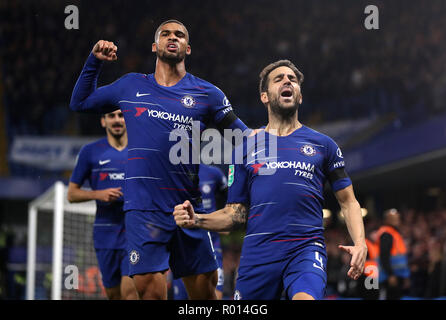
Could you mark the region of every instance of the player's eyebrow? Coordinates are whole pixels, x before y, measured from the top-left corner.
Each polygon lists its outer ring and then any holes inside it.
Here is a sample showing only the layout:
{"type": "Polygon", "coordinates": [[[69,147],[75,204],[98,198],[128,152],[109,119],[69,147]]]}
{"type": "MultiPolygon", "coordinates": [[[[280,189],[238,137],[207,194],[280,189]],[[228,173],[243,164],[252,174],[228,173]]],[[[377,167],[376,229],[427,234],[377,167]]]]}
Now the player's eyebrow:
{"type": "Polygon", "coordinates": [[[279,74],[275,76],[274,76],[273,80],[279,80],[283,79],[284,75],[282,72],[281,74],[279,74]]]}
{"type": "MultiPolygon", "coordinates": [[[[274,76],[273,80],[280,80],[284,78],[285,74],[286,73],[282,73],[280,74],[279,74],[275,76],[274,76]]],[[[293,81],[297,80],[297,78],[294,74],[290,73],[291,74],[287,74],[288,78],[293,81]]]]}
{"type": "Polygon", "coordinates": [[[177,36],[184,37],[186,35],[183,31],[176,29],[178,30],[173,30],[165,29],[160,31],[160,35],[168,35],[172,33],[173,33],[177,36]]]}

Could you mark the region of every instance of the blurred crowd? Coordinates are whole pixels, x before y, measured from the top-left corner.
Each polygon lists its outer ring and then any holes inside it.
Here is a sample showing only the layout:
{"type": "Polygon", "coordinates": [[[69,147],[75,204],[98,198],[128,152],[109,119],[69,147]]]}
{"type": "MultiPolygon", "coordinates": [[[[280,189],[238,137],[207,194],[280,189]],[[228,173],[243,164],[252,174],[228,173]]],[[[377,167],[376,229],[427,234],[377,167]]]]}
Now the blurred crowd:
{"type": "MultiPolygon", "coordinates": [[[[407,285],[404,290],[404,296],[423,298],[434,298],[446,295],[446,209],[424,212],[409,209],[401,211],[401,225],[399,230],[407,247],[409,264],[411,274],[407,285]]],[[[327,272],[328,276],[327,295],[339,296],[347,298],[360,296],[360,283],[348,279],[346,275],[349,267],[350,256],[342,252],[336,247],[340,244],[349,243],[349,238],[345,225],[344,228],[338,226],[329,228],[325,231],[328,259],[327,272]]],[[[376,241],[376,232],[382,224],[381,219],[373,219],[366,217],[365,222],[366,236],[369,240],[376,241]]]]}
{"type": "Polygon", "coordinates": [[[84,62],[94,43],[100,39],[113,40],[118,46],[118,61],[105,67],[99,81],[100,85],[109,83],[128,72],[152,73],[154,69],[154,58],[151,49],[154,33],[160,22],[175,17],[185,23],[191,35],[192,54],[187,61],[188,71],[217,85],[227,94],[240,117],[250,126],[258,126],[264,123],[267,115],[251,111],[260,107],[258,99],[258,74],[265,65],[280,58],[290,58],[304,73],[302,117],[309,123],[315,124],[338,119],[353,119],[391,112],[426,115],[445,110],[443,102],[446,96],[446,56],[444,52],[446,45],[446,3],[441,0],[430,1],[428,6],[416,1],[373,1],[379,9],[379,30],[366,30],[364,25],[366,1],[335,1],[321,0],[311,1],[272,1],[260,0],[253,3],[230,0],[224,1],[152,1],[126,2],[118,0],[104,2],[75,0],[69,1],[49,0],[45,2],[7,0],[0,2],[0,41],[1,75],[3,83],[9,134],[78,134],[89,135],[99,133],[100,127],[90,125],[89,118],[79,120],[68,108],[72,89],[84,62]],[[66,15],[63,10],[68,3],[79,7],[80,30],[68,30],[63,26],[66,15]]]}

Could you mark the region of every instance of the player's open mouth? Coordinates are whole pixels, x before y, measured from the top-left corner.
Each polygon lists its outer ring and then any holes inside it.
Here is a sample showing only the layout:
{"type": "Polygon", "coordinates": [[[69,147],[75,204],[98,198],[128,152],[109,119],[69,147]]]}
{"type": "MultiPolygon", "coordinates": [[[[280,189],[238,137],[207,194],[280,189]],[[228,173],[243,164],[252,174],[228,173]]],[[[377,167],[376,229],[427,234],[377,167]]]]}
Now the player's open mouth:
{"type": "Polygon", "coordinates": [[[286,88],[282,90],[280,94],[281,97],[291,97],[293,96],[293,92],[292,89],[288,88],[286,88]]]}
{"type": "Polygon", "coordinates": [[[169,51],[173,52],[177,50],[177,48],[178,48],[176,44],[172,43],[168,44],[167,47],[168,51],[169,51]]]}

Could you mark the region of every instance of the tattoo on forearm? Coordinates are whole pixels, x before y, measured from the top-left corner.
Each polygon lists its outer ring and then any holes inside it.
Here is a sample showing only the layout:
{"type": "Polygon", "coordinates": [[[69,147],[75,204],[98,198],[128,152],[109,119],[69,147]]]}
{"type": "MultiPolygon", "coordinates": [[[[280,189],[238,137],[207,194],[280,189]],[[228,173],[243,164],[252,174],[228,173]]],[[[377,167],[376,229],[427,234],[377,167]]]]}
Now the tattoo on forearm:
{"type": "Polygon", "coordinates": [[[201,224],[202,220],[201,216],[200,216],[196,214],[195,216],[195,220],[194,222],[195,226],[199,227],[201,224]]]}
{"type": "Polygon", "coordinates": [[[227,206],[232,208],[235,211],[233,215],[232,214],[233,229],[244,228],[246,224],[247,219],[248,211],[245,205],[237,203],[233,203],[235,204],[227,204],[227,206]]]}

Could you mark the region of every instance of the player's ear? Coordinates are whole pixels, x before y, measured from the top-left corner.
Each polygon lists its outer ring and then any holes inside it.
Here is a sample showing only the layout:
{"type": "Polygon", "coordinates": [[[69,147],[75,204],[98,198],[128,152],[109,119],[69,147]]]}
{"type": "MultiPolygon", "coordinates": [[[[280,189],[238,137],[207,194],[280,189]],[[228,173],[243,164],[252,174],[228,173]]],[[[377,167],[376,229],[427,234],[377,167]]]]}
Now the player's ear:
{"type": "Polygon", "coordinates": [[[299,86],[299,94],[300,96],[298,104],[301,105],[303,100],[303,98],[300,85],[299,86]]]}
{"type": "Polygon", "coordinates": [[[156,52],[157,50],[157,44],[154,42],[152,45],[152,52],[156,52]]]}
{"type": "Polygon", "coordinates": [[[100,122],[101,120],[101,125],[104,129],[106,127],[105,120],[105,116],[101,116],[100,122]]]}
{"type": "Polygon", "coordinates": [[[190,55],[191,53],[191,46],[189,45],[187,45],[186,51],[186,55],[190,55]]]}
{"type": "Polygon", "coordinates": [[[269,103],[268,95],[267,92],[261,92],[260,97],[261,102],[266,105],[268,103],[269,103]]]}

